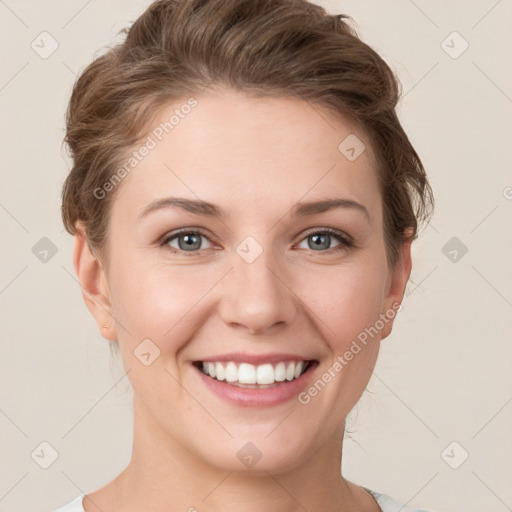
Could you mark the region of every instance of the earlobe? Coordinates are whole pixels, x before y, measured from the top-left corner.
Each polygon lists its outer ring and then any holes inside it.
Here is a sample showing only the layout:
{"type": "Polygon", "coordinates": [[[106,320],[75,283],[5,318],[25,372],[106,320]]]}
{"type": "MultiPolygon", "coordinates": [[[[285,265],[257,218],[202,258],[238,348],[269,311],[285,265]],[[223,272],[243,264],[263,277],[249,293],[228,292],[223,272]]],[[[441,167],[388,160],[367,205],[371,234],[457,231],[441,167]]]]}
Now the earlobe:
{"type": "Polygon", "coordinates": [[[117,333],[115,323],[112,314],[112,308],[109,289],[102,263],[93,253],[90,248],[85,234],[85,230],[81,227],[75,232],[75,241],[73,257],[73,263],[80,285],[84,301],[87,307],[95,319],[102,336],[111,341],[117,341],[117,333]]]}
{"type": "Polygon", "coordinates": [[[381,340],[387,337],[391,333],[393,324],[399,307],[402,302],[404,296],[407,283],[412,269],[411,250],[412,239],[408,238],[401,246],[398,252],[397,261],[395,267],[391,270],[388,293],[384,302],[384,310],[381,315],[385,315],[387,320],[381,332],[381,340]]]}

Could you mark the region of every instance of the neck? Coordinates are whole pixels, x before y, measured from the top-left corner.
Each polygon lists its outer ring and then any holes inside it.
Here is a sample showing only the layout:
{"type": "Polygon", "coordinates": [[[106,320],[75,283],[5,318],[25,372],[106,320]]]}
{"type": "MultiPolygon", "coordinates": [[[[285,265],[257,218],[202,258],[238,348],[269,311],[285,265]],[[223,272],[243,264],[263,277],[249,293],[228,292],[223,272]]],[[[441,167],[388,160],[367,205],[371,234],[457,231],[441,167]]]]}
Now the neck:
{"type": "Polygon", "coordinates": [[[115,482],[114,510],[122,510],[127,512],[147,510],[154,512],[184,511],[195,512],[206,509],[210,512],[229,512],[241,510],[248,512],[297,512],[307,510],[360,510],[372,510],[372,508],[361,508],[361,499],[368,504],[374,500],[368,495],[363,496],[360,488],[346,481],[341,474],[343,431],[336,432],[309,456],[304,458],[299,466],[282,472],[262,471],[233,471],[210,464],[164,433],[146,412],[139,415],[141,405],[135,400],[134,440],[131,461],[115,482]]]}

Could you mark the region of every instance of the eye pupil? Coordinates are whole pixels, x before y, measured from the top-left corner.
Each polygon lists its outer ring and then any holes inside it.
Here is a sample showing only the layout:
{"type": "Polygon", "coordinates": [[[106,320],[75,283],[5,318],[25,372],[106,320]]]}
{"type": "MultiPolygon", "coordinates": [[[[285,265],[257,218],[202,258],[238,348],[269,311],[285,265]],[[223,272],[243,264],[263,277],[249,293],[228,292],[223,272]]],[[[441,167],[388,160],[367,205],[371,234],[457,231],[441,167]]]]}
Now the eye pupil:
{"type": "Polygon", "coordinates": [[[199,249],[201,245],[200,235],[192,234],[186,234],[178,238],[180,249],[184,250],[191,249],[199,249]],[[182,246],[181,240],[184,240],[186,245],[182,246]]]}
{"type": "Polygon", "coordinates": [[[315,249],[321,248],[328,249],[329,247],[330,238],[329,235],[325,234],[315,234],[310,237],[310,238],[314,240],[314,244],[312,248],[315,249]],[[321,242],[323,241],[324,243],[321,242]]]}
{"type": "MultiPolygon", "coordinates": [[[[337,250],[341,251],[354,246],[350,241],[345,240],[341,234],[333,234],[329,231],[317,231],[303,238],[303,244],[306,239],[308,248],[317,252],[323,252],[330,253],[337,250]],[[337,247],[330,248],[333,236],[339,242],[337,247]]],[[[202,237],[209,239],[209,237],[198,231],[183,231],[167,238],[163,243],[170,246],[171,252],[180,252],[192,254],[195,253],[201,254],[202,237]],[[178,247],[172,248],[171,242],[177,240],[178,247]]]]}

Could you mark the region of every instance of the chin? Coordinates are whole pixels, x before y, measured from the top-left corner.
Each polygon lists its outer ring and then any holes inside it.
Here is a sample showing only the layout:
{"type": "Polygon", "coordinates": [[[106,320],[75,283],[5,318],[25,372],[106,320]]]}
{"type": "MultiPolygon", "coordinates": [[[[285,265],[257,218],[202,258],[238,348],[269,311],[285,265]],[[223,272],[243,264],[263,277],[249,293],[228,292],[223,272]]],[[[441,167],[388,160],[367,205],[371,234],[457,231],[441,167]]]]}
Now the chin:
{"type": "Polygon", "coordinates": [[[243,438],[234,438],[225,443],[217,443],[217,449],[212,451],[212,445],[205,447],[207,449],[199,454],[202,459],[206,460],[208,464],[218,469],[246,475],[250,474],[256,476],[268,476],[268,473],[275,474],[284,473],[300,465],[307,456],[304,450],[304,443],[298,442],[295,436],[295,443],[285,443],[278,437],[274,440],[268,437],[268,433],[259,437],[255,435],[243,438]]]}

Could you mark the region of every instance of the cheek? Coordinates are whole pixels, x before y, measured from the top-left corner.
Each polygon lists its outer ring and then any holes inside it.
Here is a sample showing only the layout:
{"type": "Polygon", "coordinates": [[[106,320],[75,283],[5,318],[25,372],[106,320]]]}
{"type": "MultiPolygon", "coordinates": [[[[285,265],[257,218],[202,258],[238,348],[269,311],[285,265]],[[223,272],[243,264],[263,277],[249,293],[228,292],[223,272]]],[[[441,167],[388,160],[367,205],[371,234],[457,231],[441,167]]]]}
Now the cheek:
{"type": "Polygon", "coordinates": [[[112,302],[114,317],[124,326],[118,332],[121,344],[133,347],[146,338],[153,340],[163,353],[176,352],[192,333],[194,327],[193,318],[200,311],[204,314],[200,301],[218,281],[215,271],[205,266],[191,265],[175,265],[174,268],[164,262],[150,258],[126,259],[121,261],[111,273],[112,291],[112,302]]]}
{"type": "Polygon", "coordinates": [[[373,372],[378,355],[380,334],[373,329],[379,319],[382,308],[387,275],[387,269],[374,260],[350,265],[334,267],[303,279],[301,283],[301,294],[310,318],[315,323],[314,329],[320,332],[328,355],[319,372],[318,379],[301,397],[302,403],[317,400],[315,407],[324,408],[332,412],[325,412],[326,417],[330,415],[331,426],[334,430],[355,405],[364,391],[373,372]]]}
{"type": "Polygon", "coordinates": [[[350,265],[325,268],[318,272],[302,277],[299,286],[301,291],[300,295],[305,305],[313,314],[310,315],[324,335],[324,339],[328,341],[331,349],[337,353],[343,352],[348,344],[367,328],[375,324],[381,311],[387,274],[385,268],[374,262],[362,261],[350,265]]]}
{"type": "MultiPolygon", "coordinates": [[[[226,270],[222,265],[175,264],[171,266],[155,258],[128,258],[118,258],[111,272],[111,285],[113,314],[123,328],[118,329],[119,338],[131,345],[140,343],[144,338],[151,338],[164,352],[178,349],[171,343],[192,336],[195,324],[209,315],[207,310],[214,307],[213,302],[208,300],[208,295],[219,282],[226,270]]],[[[338,265],[308,265],[296,270],[289,300],[296,301],[297,296],[301,299],[303,312],[324,335],[333,348],[342,349],[344,344],[376,321],[381,310],[387,269],[379,263],[380,259],[369,256],[338,265]]]]}
{"type": "Polygon", "coordinates": [[[205,320],[205,312],[201,300],[218,280],[212,271],[200,270],[194,265],[172,267],[161,262],[126,258],[121,262],[111,274],[112,290],[112,305],[115,318],[124,328],[118,328],[118,337],[122,360],[126,372],[130,372],[130,380],[134,389],[155,410],[165,410],[169,405],[167,401],[170,397],[180,395],[180,389],[177,381],[183,380],[182,369],[179,363],[180,350],[186,345],[200,326],[200,320],[205,320]],[[164,393],[154,392],[165,389],[164,393]]]}

